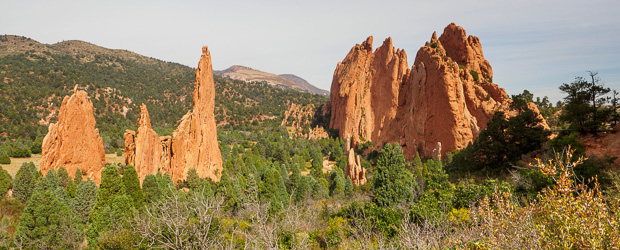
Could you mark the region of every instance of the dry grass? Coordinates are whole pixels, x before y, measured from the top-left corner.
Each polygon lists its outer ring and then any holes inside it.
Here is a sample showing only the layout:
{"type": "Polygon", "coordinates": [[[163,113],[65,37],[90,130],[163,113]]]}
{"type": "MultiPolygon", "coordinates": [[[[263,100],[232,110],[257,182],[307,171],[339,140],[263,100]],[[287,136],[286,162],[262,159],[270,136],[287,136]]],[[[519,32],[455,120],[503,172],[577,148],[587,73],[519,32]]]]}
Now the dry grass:
{"type": "Polygon", "coordinates": [[[33,154],[31,157],[25,158],[11,158],[11,164],[6,165],[2,164],[2,167],[14,178],[17,172],[23,163],[32,162],[36,165],[37,169],[41,168],[40,167],[41,155],[37,154],[33,154]]]}
{"type": "MultiPolygon", "coordinates": [[[[34,154],[30,157],[26,158],[11,158],[11,164],[6,164],[8,165],[2,164],[1,166],[14,178],[17,172],[23,163],[33,162],[38,169],[40,169],[41,154],[34,154]]],[[[109,163],[115,164],[119,163],[124,164],[124,156],[118,156],[115,154],[106,154],[106,158],[107,158],[109,163]]]]}

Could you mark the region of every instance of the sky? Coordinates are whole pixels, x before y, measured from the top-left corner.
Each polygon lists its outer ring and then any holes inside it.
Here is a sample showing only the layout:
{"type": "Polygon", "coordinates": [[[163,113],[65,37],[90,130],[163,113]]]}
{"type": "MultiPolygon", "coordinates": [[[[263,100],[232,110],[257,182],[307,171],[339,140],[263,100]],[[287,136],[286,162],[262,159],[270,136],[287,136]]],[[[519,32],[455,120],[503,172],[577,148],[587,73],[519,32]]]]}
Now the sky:
{"type": "Polygon", "coordinates": [[[385,38],[392,37],[394,46],[406,50],[409,64],[413,63],[418,49],[428,41],[435,30],[439,36],[447,25],[453,22],[480,39],[485,57],[493,67],[494,81],[511,95],[521,93],[525,88],[538,96],[547,96],[554,102],[566,96],[557,89],[563,83],[570,83],[578,76],[587,77],[587,70],[598,71],[602,84],[620,92],[620,0],[561,1],[551,0],[496,1],[421,1],[309,0],[267,1],[251,0],[247,1],[133,0],[80,1],[58,0],[54,1],[0,0],[3,11],[0,17],[0,34],[21,35],[48,44],[69,40],[81,40],[112,49],[125,49],[150,57],[196,67],[203,45],[210,48],[214,70],[222,70],[234,65],[241,65],[276,74],[296,74],[319,88],[329,90],[335,68],[355,44],[361,43],[369,36],[374,36],[374,48],[379,47],[385,38]]]}

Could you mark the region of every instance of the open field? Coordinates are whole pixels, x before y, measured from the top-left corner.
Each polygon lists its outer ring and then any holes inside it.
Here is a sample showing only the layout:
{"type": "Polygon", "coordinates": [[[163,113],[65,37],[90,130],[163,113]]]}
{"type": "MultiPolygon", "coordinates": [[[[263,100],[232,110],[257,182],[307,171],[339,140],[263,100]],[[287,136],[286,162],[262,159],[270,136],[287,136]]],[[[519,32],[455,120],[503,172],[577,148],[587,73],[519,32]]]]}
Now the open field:
{"type": "MultiPolygon", "coordinates": [[[[14,178],[17,172],[23,163],[32,162],[36,165],[37,169],[40,169],[41,154],[34,154],[30,157],[26,158],[11,158],[11,164],[2,164],[1,166],[14,178]]],[[[118,156],[115,154],[106,154],[108,161],[113,164],[119,163],[124,164],[124,156],[118,156]]]]}

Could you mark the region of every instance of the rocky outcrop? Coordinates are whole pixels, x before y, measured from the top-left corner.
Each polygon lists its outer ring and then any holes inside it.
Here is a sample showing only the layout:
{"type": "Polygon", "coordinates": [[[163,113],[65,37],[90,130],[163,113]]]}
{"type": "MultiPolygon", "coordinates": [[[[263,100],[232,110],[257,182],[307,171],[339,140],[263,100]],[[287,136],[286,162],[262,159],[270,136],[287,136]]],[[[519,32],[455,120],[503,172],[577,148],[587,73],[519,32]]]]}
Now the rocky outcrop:
{"type": "Polygon", "coordinates": [[[346,146],[347,162],[346,175],[351,179],[352,183],[359,186],[367,183],[366,176],[365,178],[366,171],[361,166],[360,156],[355,154],[354,149],[351,144],[351,138],[347,136],[346,142],[346,146]]]}
{"type": "Polygon", "coordinates": [[[374,141],[379,138],[384,137],[384,132],[390,132],[384,129],[396,116],[400,88],[409,71],[405,50],[398,50],[393,47],[391,38],[386,39],[383,44],[373,54],[372,49],[373,38],[369,37],[365,42],[352,48],[343,61],[338,63],[334,76],[331,88],[330,104],[331,108],[331,127],[339,130],[341,138],[351,137],[353,145],[357,145],[366,140],[374,141]]]}
{"type": "Polygon", "coordinates": [[[317,111],[316,107],[312,104],[304,105],[298,105],[294,103],[290,103],[289,108],[284,114],[284,118],[281,123],[281,126],[286,126],[291,136],[294,136],[307,139],[320,139],[329,137],[328,133],[324,129],[324,128],[317,125],[312,129],[312,123],[315,119],[315,115],[317,111]]]}
{"type": "Polygon", "coordinates": [[[614,160],[611,162],[613,166],[617,166],[618,158],[620,158],[620,124],[618,124],[613,128],[614,132],[606,132],[595,135],[590,134],[586,135],[582,135],[579,139],[584,144],[586,151],[586,155],[588,158],[601,159],[599,160],[610,159],[614,160]]]}
{"type": "Polygon", "coordinates": [[[190,111],[181,119],[179,127],[173,132],[171,148],[172,152],[172,157],[171,162],[172,168],[170,173],[174,180],[185,179],[187,172],[190,168],[195,168],[201,178],[209,178],[215,181],[219,181],[222,169],[222,160],[217,137],[216,124],[214,115],[215,95],[215,88],[213,78],[213,74],[211,57],[207,47],[205,46],[198,66],[195,71],[196,80],[194,86],[193,99],[194,105],[193,110],[190,111]]]}
{"type": "Polygon", "coordinates": [[[78,90],[76,84],[73,95],[67,96],[63,99],[58,118],[58,122],[50,125],[48,134],[44,138],[42,146],[42,156],[40,166],[41,170],[44,175],[51,169],[56,170],[62,166],[66,168],[72,179],[78,167],[83,174],[83,178],[87,177],[99,183],[101,179],[101,173],[107,161],[104,150],[102,137],[101,139],[98,129],[95,128],[96,122],[94,117],[93,106],[85,91],[78,90]]]}
{"type": "Polygon", "coordinates": [[[155,174],[158,172],[168,172],[170,168],[170,154],[165,154],[164,151],[165,146],[162,142],[162,140],[152,128],[149,114],[146,105],[142,104],[140,107],[140,117],[138,120],[138,128],[137,132],[129,130],[124,134],[126,155],[125,153],[125,162],[128,166],[130,164],[135,166],[138,176],[142,181],[147,174],[155,174]]]}
{"type": "MultiPolygon", "coordinates": [[[[393,48],[391,38],[385,39],[384,44],[372,52],[372,36],[360,45],[356,45],[336,68],[331,89],[331,127],[338,130],[341,138],[351,137],[354,146],[368,140],[377,145],[388,143],[400,143],[407,159],[412,159],[417,151],[424,157],[439,156],[456,149],[461,149],[476,138],[496,111],[504,111],[509,115],[515,114],[509,108],[511,101],[505,91],[492,82],[493,74],[490,64],[484,57],[479,39],[473,36],[467,37],[464,29],[452,23],[445,28],[443,33],[438,39],[434,32],[429,42],[418,50],[412,69],[408,69],[406,51],[393,48]]],[[[534,104],[529,105],[538,113],[534,104]]]]}
{"type": "Polygon", "coordinates": [[[188,170],[192,168],[196,169],[201,178],[209,178],[214,181],[219,181],[222,169],[222,160],[218,142],[214,115],[215,89],[213,78],[213,73],[210,54],[207,47],[203,47],[202,55],[198,67],[195,71],[196,75],[193,96],[194,108],[181,118],[179,127],[174,131],[172,136],[158,136],[151,126],[150,117],[145,105],[141,105],[141,116],[138,122],[138,132],[128,130],[125,134],[125,164],[134,164],[141,180],[148,174],[154,174],[158,172],[167,172],[175,183],[186,178],[188,170]]]}

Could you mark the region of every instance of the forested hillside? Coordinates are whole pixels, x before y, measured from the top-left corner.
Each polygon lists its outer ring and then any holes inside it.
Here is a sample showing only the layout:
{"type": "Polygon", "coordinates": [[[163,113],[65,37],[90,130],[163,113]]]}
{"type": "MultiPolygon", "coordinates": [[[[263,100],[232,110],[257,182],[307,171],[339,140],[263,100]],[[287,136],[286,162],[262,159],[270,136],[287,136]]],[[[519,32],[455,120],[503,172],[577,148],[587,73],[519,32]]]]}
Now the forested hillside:
{"type": "MultiPolygon", "coordinates": [[[[50,122],[55,122],[62,99],[71,92],[76,84],[82,89],[87,91],[95,109],[95,117],[106,147],[119,148],[122,143],[122,135],[126,129],[135,129],[140,104],[144,103],[148,106],[154,127],[160,134],[170,134],[178,120],[190,109],[194,78],[194,68],[146,57],[124,50],[111,50],[81,41],[67,41],[50,45],[42,44],[28,38],[4,35],[0,37],[0,129],[1,137],[16,138],[20,137],[33,139],[45,135],[50,122]]],[[[249,83],[216,77],[216,119],[219,125],[242,125],[242,123],[279,118],[288,107],[287,100],[302,103],[311,103],[317,106],[327,101],[326,97],[289,90],[273,88],[260,83],[249,83]]]]}

